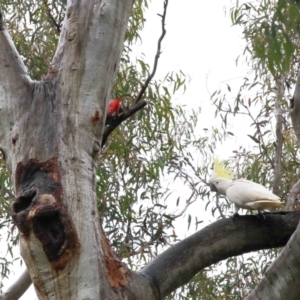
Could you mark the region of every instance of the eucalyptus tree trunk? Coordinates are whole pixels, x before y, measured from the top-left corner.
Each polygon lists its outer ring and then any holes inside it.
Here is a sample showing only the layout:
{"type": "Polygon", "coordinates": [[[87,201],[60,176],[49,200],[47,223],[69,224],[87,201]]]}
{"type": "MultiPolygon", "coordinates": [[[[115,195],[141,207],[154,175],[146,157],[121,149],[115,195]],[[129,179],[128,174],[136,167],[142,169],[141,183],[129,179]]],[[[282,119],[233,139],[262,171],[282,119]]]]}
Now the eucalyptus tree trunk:
{"type": "MultiPolygon", "coordinates": [[[[300,223],[294,233],[285,247],[277,258],[267,270],[262,280],[248,296],[246,300],[269,299],[279,300],[283,299],[294,300],[298,300],[300,293],[300,223]]],[[[293,98],[291,101],[291,109],[290,113],[294,131],[297,138],[298,145],[300,148],[300,72],[299,70],[293,98]]],[[[292,209],[295,202],[296,197],[299,192],[299,180],[293,187],[290,193],[295,193],[289,196],[289,201],[287,204],[287,208],[292,209]]]]}
{"type": "MultiPolygon", "coordinates": [[[[0,13],[0,147],[13,180],[16,196],[12,208],[12,215],[20,233],[21,252],[36,290],[39,299],[56,300],[107,299],[154,300],[162,298],[190,280],[200,270],[227,257],[255,250],[281,246],[285,244],[298,224],[299,212],[274,214],[267,215],[257,223],[252,216],[242,216],[237,219],[229,219],[218,221],[165,251],[139,273],[132,272],[115,256],[100,226],[95,189],[95,171],[101,144],[107,104],[110,94],[113,80],[117,72],[127,24],[134,0],[109,0],[104,1],[86,0],[69,0],[65,19],[56,53],[49,71],[41,81],[32,81],[6,29],[0,13]]],[[[291,270],[291,279],[286,275],[285,291],[291,291],[287,284],[295,287],[294,278],[299,278],[299,228],[289,243],[293,248],[286,247],[284,251],[291,254],[285,266],[287,275],[292,262],[298,267],[291,270]]],[[[294,126],[299,142],[299,97],[295,97],[295,111],[296,117],[294,126]]],[[[11,295],[20,295],[21,291],[6,293],[0,299],[12,299],[11,295]]],[[[24,273],[22,280],[26,290],[29,283],[28,274],[24,273]]],[[[295,296],[300,293],[294,287],[295,296]]]]}
{"type": "Polygon", "coordinates": [[[95,190],[95,170],[103,132],[107,103],[118,67],[128,21],[134,0],[122,0],[99,1],[84,0],[80,1],[68,1],[66,15],[57,50],[47,75],[40,81],[32,81],[6,29],[1,15],[0,26],[0,147],[12,176],[17,197],[12,206],[13,218],[18,227],[20,234],[21,253],[28,269],[39,299],[67,300],[72,299],[125,299],[128,292],[132,299],[155,299],[151,286],[144,277],[131,273],[114,255],[100,227],[95,190]]]}

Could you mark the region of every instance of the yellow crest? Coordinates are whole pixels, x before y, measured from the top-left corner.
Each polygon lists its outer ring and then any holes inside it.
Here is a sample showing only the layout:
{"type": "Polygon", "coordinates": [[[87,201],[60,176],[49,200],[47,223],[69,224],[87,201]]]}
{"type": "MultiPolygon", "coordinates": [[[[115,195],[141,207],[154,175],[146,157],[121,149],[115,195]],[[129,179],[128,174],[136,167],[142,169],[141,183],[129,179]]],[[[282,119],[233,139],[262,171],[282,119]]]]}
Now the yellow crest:
{"type": "Polygon", "coordinates": [[[214,171],[217,177],[225,178],[228,179],[232,180],[234,176],[233,171],[228,168],[225,167],[224,163],[223,163],[216,158],[214,160],[214,171]]]}

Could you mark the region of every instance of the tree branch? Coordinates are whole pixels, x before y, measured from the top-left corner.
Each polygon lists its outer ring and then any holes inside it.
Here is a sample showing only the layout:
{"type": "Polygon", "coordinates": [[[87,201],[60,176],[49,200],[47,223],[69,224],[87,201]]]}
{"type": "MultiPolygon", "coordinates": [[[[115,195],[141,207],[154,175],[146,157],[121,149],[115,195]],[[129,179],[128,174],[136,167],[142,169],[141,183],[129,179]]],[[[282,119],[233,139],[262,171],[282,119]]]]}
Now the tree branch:
{"type": "Polygon", "coordinates": [[[267,270],[262,280],[248,296],[246,300],[267,299],[279,300],[283,299],[294,300],[299,300],[300,290],[300,225],[299,225],[286,246],[282,251],[278,257],[267,270]]]}
{"type": "Polygon", "coordinates": [[[14,284],[4,293],[1,295],[0,296],[0,300],[6,300],[19,299],[26,291],[30,286],[32,282],[28,271],[26,268],[24,271],[14,284]]]}
{"type": "Polygon", "coordinates": [[[300,191],[300,180],[298,180],[297,183],[295,183],[289,192],[289,194],[287,200],[285,209],[286,211],[290,211],[295,209],[294,206],[297,199],[297,195],[299,195],[300,191]]]}
{"type": "Polygon", "coordinates": [[[103,147],[106,143],[108,137],[112,132],[115,128],[116,128],[123,122],[145,106],[147,105],[147,102],[143,100],[135,104],[125,112],[116,117],[116,119],[107,126],[105,128],[102,139],[101,147],[103,147]]]}
{"type": "Polygon", "coordinates": [[[186,200],[186,204],[184,208],[183,208],[181,212],[178,213],[173,215],[173,216],[171,217],[175,219],[180,217],[185,213],[189,206],[197,200],[196,190],[195,188],[192,192],[192,193],[188,199],[186,200]]]}
{"type": "Polygon", "coordinates": [[[17,51],[9,34],[6,28],[2,12],[0,10],[0,81],[2,86],[5,86],[5,91],[9,91],[11,86],[13,85],[12,91],[22,87],[24,88],[24,83],[30,83],[31,81],[26,68],[21,57],[17,51]]]}
{"type": "Polygon", "coordinates": [[[300,146],[300,117],[299,119],[300,111],[300,70],[299,70],[297,78],[297,80],[293,97],[291,100],[290,107],[291,108],[290,113],[294,131],[297,138],[298,146],[299,148],[300,146]]]}
{"type": "Polygon", "coordinates": [[[260,153],[265,154],[271,166],[274,167],[274,163],[267,151],[266,148],[267,150],[266,144],[265,146],[264,136],[261,130],[261,126],[253,116],[250,111],[249,107],[245,106],[247,105],[242,104],[242,106],[246,109],[248,113],[247,115],[250,117],[254,124],[255,124],[258,135],[259,138],[261,143],[258,144],[259,149],[260,153]]]}
{"type": "Polygon", "coordinates": [[[198,232],[171,247],[156,258],[140,272],[150,277],[159,290],[162,298],[182,285],[188,282],[193,276],[204,268],[232,256],[240,255],[247,252],[284,246],[287,242],[295,230],[299,221],[300,215],[300,210],[294,212],[266,213],[261,217],[252,215],[250,216],[241,216],[217,221],[198,232]]]}
{"type": "Polygon", "coordinates": [[[0,92],[0,108],[1,106],[0,115],[0,152],[2,152],[4,157],[8,158],[9,148],[12,142],[10,134],[5,129],[8,125],[6,124],[13,124],[15,121],[13,116],[15,107],[20,105],[31,98],[27,96],[25,101],[19,100],[26,95],[31,93],[31,84],[33,83],[28,74],[25,66],[21,57],[17,51],[9,34],[6,28],[2,13],[0,12],[0,92]],[[16,99],[15,104],[13,110],[10,106],[12,102],[12,99],[16,99]]]}
{"type": "Polygon", "coordinates": [[[272,192],[276,195],[280,195],[280,190],[282,175],[282,165],[281,158],[282,160],[283,142],[283,133],[282,131],[284,119],[283,114],[283,110],[281,104],[283,99],[284,93],[284,85],[287,75],[283,75],[278,79],[276,81],[276,87],[277,85],[276,94],[275,104],[276,126],[276,145],[274,161],[274,178],[272,186],[272,192]]]}
{"type": "Polygon", "coordinates": [[[50,20],[49,21],[52,26],[53,24],[56,29],[58,34],[59,33],[61,32],[61,23],[56,21],[53,15],[52,14],[52,13],[47,0],[44,0],[44,4],[47,12],[47,14],[50,20]]]}

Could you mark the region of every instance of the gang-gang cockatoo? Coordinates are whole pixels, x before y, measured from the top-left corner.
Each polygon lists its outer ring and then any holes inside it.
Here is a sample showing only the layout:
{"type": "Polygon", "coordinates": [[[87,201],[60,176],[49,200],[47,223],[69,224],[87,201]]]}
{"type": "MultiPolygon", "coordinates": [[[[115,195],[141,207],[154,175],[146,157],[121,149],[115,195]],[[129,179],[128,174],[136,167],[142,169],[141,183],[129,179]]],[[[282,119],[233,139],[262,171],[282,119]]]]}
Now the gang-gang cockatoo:
{"type": "Polygon", "coordinates": [[[107,113],[106,118],[105,125],[109,124],[115,119],[116,119],[120,112],[122,112],[121,103],[120,103],[122,99],[120,98],[115,98],[111,100],[110,101],[107,109],[107,113]]]}
{"type": "Polygon", "coordinates": [[[209,180],[211,191],[214,191],[227,197],[229,201],[235,205],[235,215],[238,215],[238,210],[241,208],[261,211],[267,209],[280,207],[283,203],[281,202],[279,197],[274,194],[263,186],[259,184],[252,181],[241,178],[233,181],[233,172],[229,169],[224,166],[224,164],[217,159],[214,159],[214,170],[209,180]]]}

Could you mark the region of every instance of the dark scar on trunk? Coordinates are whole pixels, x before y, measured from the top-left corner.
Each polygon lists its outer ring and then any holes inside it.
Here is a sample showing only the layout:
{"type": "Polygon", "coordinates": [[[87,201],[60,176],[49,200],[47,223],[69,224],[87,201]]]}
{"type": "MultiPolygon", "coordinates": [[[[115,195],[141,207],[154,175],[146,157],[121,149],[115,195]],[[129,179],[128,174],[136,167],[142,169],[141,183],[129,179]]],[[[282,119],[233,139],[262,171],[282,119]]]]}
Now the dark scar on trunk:
{"type": "Polygon", "coordinates": [[[66,208],[62,202],[62,189],[57,157],[41,162],[31,158],[27,163],[18,163],[16,171],[15,180],[17,197],[12,204],[12,218],[25,239],[29,239],[29,235],[32,233],[40,240],[50,263],[55,270],[62,270],[74,256],[78,254],[80,246],[79,240],[72,220],[66,208]]]}

